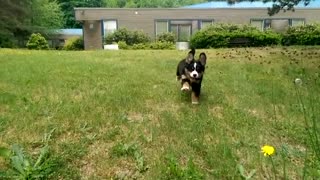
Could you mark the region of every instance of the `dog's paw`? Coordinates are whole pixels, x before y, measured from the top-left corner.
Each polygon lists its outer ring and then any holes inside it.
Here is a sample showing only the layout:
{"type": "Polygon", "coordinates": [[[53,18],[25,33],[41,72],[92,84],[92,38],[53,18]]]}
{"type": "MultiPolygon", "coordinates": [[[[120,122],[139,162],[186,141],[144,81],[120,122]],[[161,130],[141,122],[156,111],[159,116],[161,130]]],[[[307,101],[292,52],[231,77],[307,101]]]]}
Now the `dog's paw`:
{"type": "Polygon", "coordinates": [[[181,91],[186,92],[186,91],[190,91],[190,87],[186,86],[183,86],[181,89],[181,91]]]}
{"type": "Polygon", "coordinates": [[[197,101],[193,101],[192,104],[194,105],[198,105],[200,103],[197,101]]]}

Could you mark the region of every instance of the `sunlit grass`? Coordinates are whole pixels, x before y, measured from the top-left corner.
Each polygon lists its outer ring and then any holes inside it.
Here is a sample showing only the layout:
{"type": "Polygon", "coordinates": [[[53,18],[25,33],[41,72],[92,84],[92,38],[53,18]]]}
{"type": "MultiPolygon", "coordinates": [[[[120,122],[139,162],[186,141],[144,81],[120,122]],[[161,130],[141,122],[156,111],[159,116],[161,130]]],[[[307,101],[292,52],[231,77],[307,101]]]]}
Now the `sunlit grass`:
{"type": "MultiPolygon", "coordinates": [[[[244,169],[244,175],[254,171],[253,179],[269,179],[274,177],[272,168],[261,152],[261,147],[266,144],[274,145],[276,152],[273,156],[278,178],[284,176],[281,170],[283,158],[277,154],[277,149],[286,147],[288,157],[286,163],[286,175],[288,179],[301,179],[305,165],[306,149],[310,148],[304,115],[297,94],[296,86],[293,82],[295,78],[301,78],[303,83],[299,89],[299,94],[309,108],[311,96],[314,116],[319,118],[320,86],[319,76],[320,68],[320,47],[309,47],[269,48],[249,48],[204,50],[208,57],[208,65],[204,78],[200,106],[191,105],[191,98],[186,94],[180,94],[179,83],[175,81],[175,72],[178,61],[185,57],[187,51],[84,51],[76,52],[56,51],[0,50],[0,146],[8,147],[15,143],[21,144],[30,152],[36,151],[43,140],[43,135],[54,129],[50,143],[56,157],[60,159],[61,167],[52,179],[77,179],[81,176],[85,179],[127,178],[150,179],[166,179],[190,177],[208,179],[235,179],[243,177],[238,169],[240,164],[244,169]]],[[[0,168],[5,168],[5,162],[0,161],[0,168]]],[[[308,161],[317,160],[310,155],[308,161]]]]}

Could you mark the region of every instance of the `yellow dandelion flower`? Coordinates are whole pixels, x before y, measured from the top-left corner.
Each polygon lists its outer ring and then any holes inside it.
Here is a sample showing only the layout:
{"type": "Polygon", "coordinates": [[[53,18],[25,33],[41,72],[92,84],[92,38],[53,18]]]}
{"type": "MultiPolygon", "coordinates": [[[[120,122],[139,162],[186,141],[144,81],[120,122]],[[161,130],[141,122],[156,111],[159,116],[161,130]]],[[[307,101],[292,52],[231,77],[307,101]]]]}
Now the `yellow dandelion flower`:
{"type": "Polygon", "coordinates": [[[276,149],[272,146],[266,145],[262,147],[261,149],[263,154],[264,152],[264,156],[270,156],[274,154],[275,150],[276,149]]]}

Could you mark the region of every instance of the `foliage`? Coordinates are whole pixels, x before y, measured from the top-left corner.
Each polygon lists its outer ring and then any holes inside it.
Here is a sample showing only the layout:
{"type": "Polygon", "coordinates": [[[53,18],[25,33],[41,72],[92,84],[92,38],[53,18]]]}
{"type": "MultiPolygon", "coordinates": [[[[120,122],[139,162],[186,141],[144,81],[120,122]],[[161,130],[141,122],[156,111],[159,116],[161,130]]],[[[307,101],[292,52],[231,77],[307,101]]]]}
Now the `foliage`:
{"type": "Polygon", "coordinates": [[[72,38],[68,39],[64,45],[63,50],[83,50],[84,48],[84,43],[83,38],[82,38],[74,37],[76,38],[72,38]]]}
{"type": "Polygon", "coordinates": [[[25,180],[30,179],[45,179],[49,177],[53,172],[54,171],[55,163],[50,158],[49,147],[45,146],[40,149],[40,153],[38,157],[35,161],[25,154],[23,150],[19,145],[15,144],[10,148],[12,149],[0,148],[0,157],[2,157],[8,160],[10,164],[9,163],[9,168],[8,170],[4,172],[0,172],[0,178],[4,178],[21,179],[25,180]]]}
{"type": "Polygon", "coordinates": [[[163,49],[161,50],[166,49],[175,49],[175,44],[171,42],[166,42],[158,41],[156,42],[150,43],[149,45],[150,49],[156,49],[158,50],[163,49]]]}
{"type": "MultiPolygon", "coordinates": [[[[192,47],[197,48],[213,48],[228,47],[234,39],[239,39],[243,38],[248,40],[248,42],[243,44],[243,46],[260,46],[275,45],[280,43],[281,39],[280,35],[270,30],[266,31],[261,31],[254,27],[249,26],[245,25],[221,24],[215,24],[199,31],[192,36],[190,42],[192,47]]],[[[242,44],[238,44],[241,46],[242,44]]]]}
{"type": "Polygon", "coordinates": [[[169,42],[174,43],[176,42],[175,35],[171,32],[168,32],[160,34],[157,36],[157,41],[165,42],[169,42]]]}
{"type": "Polygon", "coordinates": [[[65,22],[64,27],[67,28],[81,28],[81,24],[78,22],[76,22],[74,14],[74,8],[77,7],[105,7],[105,0],[89,0],[91,1],[85,0],[56,0],[59,2],[62,12],[63,10],[65,22]]]}
{"type": "Polygon", "coordinates": [[[27,26],[27,20],[30,19],[30,1],[28,0],[10,0],[12,1],[4,0],[6,1],[1,1],[0,12],[0,37],[1,35],[0,42],[0,47],[13,47],[14,43],[13,39],[14,39],[16,35],[25,34],[21,32],[24,32],[29,30],[29,26],[27,26]]]}
{"type": "Polygon", "coordinates": [[[32,12],[32,16],[31,23],[32,21],[32,26],[38,31],[40,30],[45,31],[48,29],[57,29],[63,27],[63,23],[64,21],[63,17],[63,13],[60,8],[59,4],[55,1],[45,0],[32,0],[32,7],[31,5],[32,12]]]}
{"type": "Polygon", "coordinates": [[[129,47],[126,43],[125,41],[119,41],[118,44],[119,49],[129,49],[129,47]]]}
{"type": "MultiPolygon", "coordinates": [[[[310,2],[311,0],[276,0],[263,0],[264,3],[269,2],[273,2],[273,3],[272,7],[268,7],[268,14],[271,16],[276,14],[280,12],[280,10],[286,11],[290,10],[292,11],[296,10],[293,8],[300,3],[303,3],[306,7],[310,2]]],[[[248,1],[246,0],[228,0],[229,3],[232,4],[243,1],[248,1]]],[[[252,0],[250,1],[254,1],[256,0],[252,0]]]]}
{"type": "Polygon", "coordinates": [[[292,27],[289,28],[286,33],[284,33],[282,41],[283,46],[284,45],[320,45],[320,24],[310,24],[308,25],[292,27]]]}
{"type": "Polygon", "coordinates": [[[118,43],[119,49],[127,49],[140,50],[145,49],[162,50],[166,49],[168,50],[172,49],[171,50],[175,49],[175,44],[174,44],[170,42],[162,42],[160,41],[148,43],[141,43],[130,45],[132,46],[125,44],[127,43],[123,41],[119,41],[118,43]]]}
{"type": "Polygon", "coordinates": [[[142,31],[130,31],[126,28],[120,28],[113,33],[108,35],[105,39],[105,41],[107,44],[111,44],[114,42],[124,41],[127,45],[131,45],[135,44],[144,43],[150,42],[150,37],[142,31]]]}
{"type": "Polygon", "coordinates": [[[9,1],[5,0],[1,1],[0,18],[0,47],[12,47],[19,40],[23,40],[27,38],[31,33],[36,32],[40,32],[43,34],[47,29],[54,28],[58,28],[62,27],[63,21],[63,15],[57,2],[49,0],[13,0],[9,1]]]}
{"type": "Polygon", "coordinates": [[[39,33],[33,33],[30,37],[26,45],[28,49],[44,50],[49,49],[49,46],[47,40],[39,33]]]}

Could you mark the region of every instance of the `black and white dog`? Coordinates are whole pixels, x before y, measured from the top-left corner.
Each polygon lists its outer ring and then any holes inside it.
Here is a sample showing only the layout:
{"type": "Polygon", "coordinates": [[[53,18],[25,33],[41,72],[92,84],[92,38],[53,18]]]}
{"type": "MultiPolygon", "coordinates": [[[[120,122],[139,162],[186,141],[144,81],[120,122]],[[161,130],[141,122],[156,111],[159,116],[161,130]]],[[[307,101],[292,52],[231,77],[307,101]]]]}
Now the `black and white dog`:
{"type": "Polygon", "coordinates": [[[180,61],[177,67],[177,73],[176,71],[177,79],[181,81],[181,91],[192,91],[191,95],[192,103],[193,104],[199,104],[199,100],[201,88],[201,85],[205,68],[207,58],[205,53],[204,52],[200,53],[199,58],[200,59],[196,60],[194,58],[195,53],[195,49],[192,49],[188,54],[186,58],[180,61]]]}

